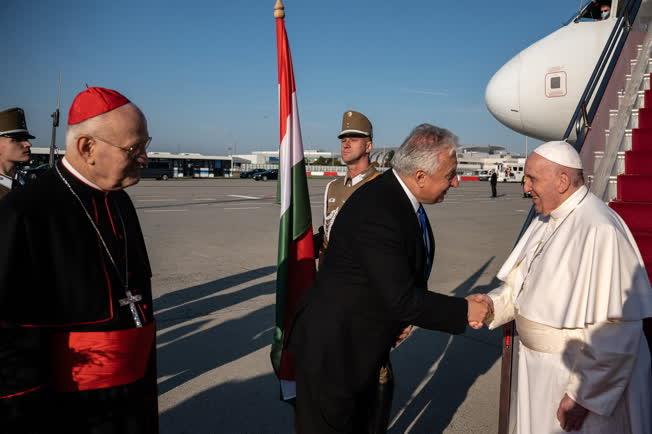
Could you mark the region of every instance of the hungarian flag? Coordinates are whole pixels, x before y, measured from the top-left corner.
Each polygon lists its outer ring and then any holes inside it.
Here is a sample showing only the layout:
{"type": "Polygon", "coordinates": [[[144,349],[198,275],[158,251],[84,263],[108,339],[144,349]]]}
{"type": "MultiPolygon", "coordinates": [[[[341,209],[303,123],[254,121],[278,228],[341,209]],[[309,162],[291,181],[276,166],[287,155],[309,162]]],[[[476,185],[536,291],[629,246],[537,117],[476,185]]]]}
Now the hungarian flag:
{"type": "Polygon", "coordinates": [[[297,104],[296,89],[290,50],[285,28],[283,4],[278,0],[275,7],[278,62],[280,133],[280,146],[279,150],[280,162],[279,178],[281,199],[276,290],[276,321],[271,353],[271,360],[276,374],[280,381],[282,399],[287,400],[296,396],[294,359],[292,354],[283,348],[288,328],[296,312],[298,302],[315,279],[315,266],[311,212],[297,104]]]}

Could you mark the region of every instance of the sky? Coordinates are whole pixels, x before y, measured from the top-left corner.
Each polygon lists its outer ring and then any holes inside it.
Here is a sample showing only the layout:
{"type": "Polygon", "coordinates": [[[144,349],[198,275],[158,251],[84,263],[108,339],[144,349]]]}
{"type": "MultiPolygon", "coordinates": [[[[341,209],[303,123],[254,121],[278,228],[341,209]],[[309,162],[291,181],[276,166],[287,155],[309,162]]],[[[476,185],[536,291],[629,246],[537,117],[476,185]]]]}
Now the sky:
{"type": "MultiPolygon", "coordinates": [[[[279,141],[275,25],[273,15],[274,0],[127,0],[97,1],[1,0],[0,7],[0,31],[3,35],[4,62],[0,70],[0,108],[19,106],[25,109],[34,146],[49,147],[51,132],[50,114],[56,108],[58,79],[61,73],[61,122],[56,143],[62,148],[69,105],[86,84],[117,89],[139,106],[146,115],[153,140],[150,150],[220,155],[277,149],[279,141]]],[[[578,10],[579,0],[551,0],[544,2],[501,0],[496,2],[416,0],[402,2],[385,0],[285,0],[286,25],[293,57],[304,148],[337,151],[342,112],[350,109],[362,111],[373,121],[375,147],[399,145],[414,126],[426,122],[449,129],[459,136],[461,145],[500,145],[518,153],[524,150],[525,138],[498,123],[485,108],[484,91],[491,76],[516,53],[557,29],[578,10]]]]}

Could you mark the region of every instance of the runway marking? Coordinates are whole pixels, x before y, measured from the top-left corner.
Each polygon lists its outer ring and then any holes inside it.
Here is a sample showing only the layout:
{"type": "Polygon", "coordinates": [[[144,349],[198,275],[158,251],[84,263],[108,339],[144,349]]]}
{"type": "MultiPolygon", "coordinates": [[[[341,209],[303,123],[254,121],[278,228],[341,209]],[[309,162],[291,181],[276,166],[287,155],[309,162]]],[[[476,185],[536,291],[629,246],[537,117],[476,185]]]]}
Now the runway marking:
{"type": "Polygon", "coordinates": [[[147,209],[145,210],[142,211],[146,213],[151,212],[186,212],[189,210],[185,209],[147,209]]]}
{"type": "Polygon", "coordinates": [[[260,338],[265,334],[275,329],[275,327],[270,327],[253,336],[251,340],[255,340],[260,338]]]}
{"type": "Polygon", "coordinates": [[[254,209],[258,209],[261,207],[231,207],[229,208],[224,208],[224,210],[243,210],[254,209]]]}
{"type": "Polygon", "coordinates": [[[218,200],[215,198],[194,198],[191,200],[196,201],[209,201],[218,200]]]}
{"type": "Polygon", "coordinates": [[[248,196],[244,195],[236,195],[230,194],[229,197],[242,198],[242,199],[257,200],[261,199],[261,197],[248,196]]]}
{"type": "Polygon", "coordinates": [[[177,199],[136,199],[137,201],[142,202],[158,202],[173,201],[177,201],[177,199]]]}

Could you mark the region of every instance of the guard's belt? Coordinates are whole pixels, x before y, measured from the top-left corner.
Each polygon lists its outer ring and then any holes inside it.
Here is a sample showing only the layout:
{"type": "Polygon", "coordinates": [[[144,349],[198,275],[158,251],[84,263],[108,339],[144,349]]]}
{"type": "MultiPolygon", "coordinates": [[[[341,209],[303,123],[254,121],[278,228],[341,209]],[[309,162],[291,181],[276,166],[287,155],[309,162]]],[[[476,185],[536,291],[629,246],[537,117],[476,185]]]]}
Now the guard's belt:
{"type": "Polygon", "coordinates": [[[53,366],[52,379],[52,384],[55,390],[62,392],[69,392],[108,388],[132,383],[144,377],[153,347],[155,335],[154,323],[152,322],[140,328],[103,332],[72,332],[55,334],[52,343],[53,366]]]}

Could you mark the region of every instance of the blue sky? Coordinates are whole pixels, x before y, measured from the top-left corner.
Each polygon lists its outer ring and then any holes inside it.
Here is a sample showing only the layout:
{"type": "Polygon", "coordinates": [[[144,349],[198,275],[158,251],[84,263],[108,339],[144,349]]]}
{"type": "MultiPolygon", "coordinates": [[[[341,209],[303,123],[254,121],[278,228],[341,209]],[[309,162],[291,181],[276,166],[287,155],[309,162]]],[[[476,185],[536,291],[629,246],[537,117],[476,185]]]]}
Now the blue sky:
{"type": "MultiPolygon", "coordinates": [[[[57,144],[62,145],[68,106],[85,83],[117,89],[139,105],[148,117],[153,150],[226,154],[232,146],[240,153],[255,150],[271,150],[278,146],[276,54],[273,12],[274,0],[90,1],[3,0],[0,4],[0,25],[4,38],[4,65],[0,72],[0,107],[21,106],[26,109],[34,146],[50,146],[50,113],[55,109],[58,75],[62,72],[62,123],[57,144]]],[[[544,2],[501,0],[496,2],[415,0],[406,1],[364,0],[285,0],[287,28],[293,56],[305,148],[336,150],[342,111],[352,108],[368,114],[374,125],[376,146],[399,144],[413,126],[426,121],[453,130],[463,144],[503,145],[515,151],[523,151],[524,138],[499,124],[486,110],[483,91],[494,72],[520,50],[560,27],[578,8],[579,0],[552,0],[544,2]]]]}

